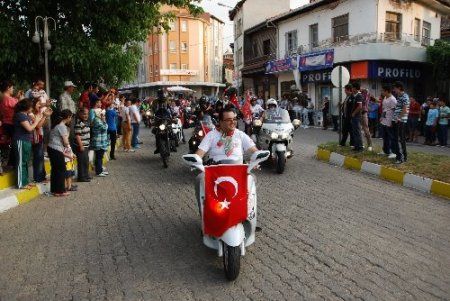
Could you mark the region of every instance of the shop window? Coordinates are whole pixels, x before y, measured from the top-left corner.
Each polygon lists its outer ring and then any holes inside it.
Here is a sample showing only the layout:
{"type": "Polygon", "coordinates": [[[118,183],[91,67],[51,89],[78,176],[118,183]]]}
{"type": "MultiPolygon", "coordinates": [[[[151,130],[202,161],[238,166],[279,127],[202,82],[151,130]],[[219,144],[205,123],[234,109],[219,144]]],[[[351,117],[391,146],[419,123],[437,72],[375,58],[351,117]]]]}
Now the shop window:
{"type": "Polygon", "coordinates": [[[420,32],[421,24],[421,20],[416,18],[414,21],[414,40],[416,41],[420,41],[420,32]]]}
{"type": "Polygon", "coordinates": [[[312,24],[314,25],[310,25],[310,41],[311,49],[317,47],[319,43],[318,42],[318,24],[312,24]]]}
{"type": "Polygon", "coordinates": [[[344,14],[346,15],[339,16],[332,19],[332,24],[333,38],[335,42],[339,42],[341,41],[348,40],[349,36],[349,14],[344,14]]]}
{"type": "Polygon", "coordinates": [[[431,23],[424,21],[423,20],[422,31],[422,45],[427,46],[431,45],[430,44],[431,32],[431,23]]]}
{"type": "Polygon", "coordinates": [[[390,40],[400,40],[401,36],[401,22],[402,18],[401,14],[390,12],[386,12],[385,36],[385,39],[390,40]]]}

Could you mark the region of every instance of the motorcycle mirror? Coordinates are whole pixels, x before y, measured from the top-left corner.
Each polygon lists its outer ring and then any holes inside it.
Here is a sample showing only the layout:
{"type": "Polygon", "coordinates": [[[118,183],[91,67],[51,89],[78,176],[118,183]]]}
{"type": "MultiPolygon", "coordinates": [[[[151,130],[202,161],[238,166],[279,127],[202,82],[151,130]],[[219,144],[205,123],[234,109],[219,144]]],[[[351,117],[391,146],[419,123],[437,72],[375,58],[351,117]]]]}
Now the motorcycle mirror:
{"type": "Polygon", "coordinates": [[[196,154],[185,154],[187,155],[183,155],[182,157],[185,163],[186,163],[192,167],[193,167],[200,170],[200,171],[204,172],[204,168],[202,159],[196,154]]]}

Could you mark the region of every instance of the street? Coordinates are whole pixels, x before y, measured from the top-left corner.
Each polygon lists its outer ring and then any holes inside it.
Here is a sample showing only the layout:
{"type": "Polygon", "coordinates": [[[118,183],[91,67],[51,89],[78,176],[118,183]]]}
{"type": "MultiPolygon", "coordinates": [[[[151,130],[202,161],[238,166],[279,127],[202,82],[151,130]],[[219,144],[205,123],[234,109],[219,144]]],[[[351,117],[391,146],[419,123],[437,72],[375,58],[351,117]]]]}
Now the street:
{"type": "Polygon", "coordinates": [[[371,176],[330,165],[313,159],[317,144],[335,134],[317,129],[297,130],[293,147],[295,156],[288,161],[285,173],[278,176],[269,163],[256,173],[259,211],[258,222],[262,229],[241,261],[241,274],[235,282],[228,282],[224,275],[221,258],[201,243],[198,210],[194,195],[194,174],[182,163],[181,155],[187,152],[187,145],[181,145],[177,153],[172,153],[168,169],[163,169],[160,157],[153,154],[154,142],[150,130],[141,127],[142,148],[135,153],[117,152],[118,160],[108,163],[109,177],[95,179],[90,183],[79,183],[78,191],[67,198],[44,197],[0,214],[0,300],[450,300],[450,201],[390,183],[371,176]]]}

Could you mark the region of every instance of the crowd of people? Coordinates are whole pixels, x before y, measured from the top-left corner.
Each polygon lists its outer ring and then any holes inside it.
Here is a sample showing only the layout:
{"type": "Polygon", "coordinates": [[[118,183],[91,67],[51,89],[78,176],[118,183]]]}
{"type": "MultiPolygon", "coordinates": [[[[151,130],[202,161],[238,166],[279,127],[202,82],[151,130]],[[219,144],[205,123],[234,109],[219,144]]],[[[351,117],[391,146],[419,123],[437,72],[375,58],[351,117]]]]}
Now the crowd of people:
{"type": "Polygon", "coordinates": [[[109,148],[109,159],[116,160],[116,141],[122,135],[124,151],[133,152],[139,148],[139,124],[141,120],[139,99],[127,99],[124,95],[119,95],[118,90],[114,88],[101,92],[99,86],[94,83],[87,83],[77,102],[72,97],[77,87],[70,81],[64,82],[64,90],[57,101],[52,101],[45,91],[45,82],[39,79],[33,83],[29,91],[14,91],[14,84],[10,81],[1,81],[0,86],[0,148],[2,161],[0,167],[0,174],[3,175],[3,167],[15,170],[17,189],[31,189],[38,183],[46,184],[48,179],[45,169],[45,160],[49,160],[51,165],[50,184],[50,192],[55,196],[66,196],[77,190],[77,186],[71,182],[76,174],[78,182],[90,182],[92,178],[89,171],[89,163],[94,163],[95,177],[105,177],[109,174],[103,166],[103,159],[109,148]],[[29,175],[29,164],[32,160],[33,180],[29,175]],[[76,158],[78,164],[73,164],[76,158]]]}

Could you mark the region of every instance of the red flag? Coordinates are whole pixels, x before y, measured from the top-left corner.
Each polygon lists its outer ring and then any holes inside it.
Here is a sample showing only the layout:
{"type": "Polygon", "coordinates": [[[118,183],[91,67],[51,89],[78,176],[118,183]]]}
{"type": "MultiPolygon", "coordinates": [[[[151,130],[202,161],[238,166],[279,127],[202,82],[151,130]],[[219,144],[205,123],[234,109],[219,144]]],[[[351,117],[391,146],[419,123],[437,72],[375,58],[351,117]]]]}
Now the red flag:
{"type": "Polygon", "coordinates": [[[226,230],[246,220],[248,214],[247,205],[248,192],[247,183],[247,165],[218,165],[214,166],[209,166],[205,167],[205,197],[203,218],[204,220],[204,234],[215,237],[221,237],[226,230]]]}
{"type": "Polygon", "coordinates": [[[251,121],[252,115],[250,100],[250,96],[248,92],[247,95],[246,100],[241,110],[241,113],[242,111],[244,121],[247,121],[248,124],[251,121]]]}
{"type": "Polygon", "coordinates": [[[230,102],[238,109],[240,109],[240,107],[236,94],[233,94],[230,98],[230,102]]]}

